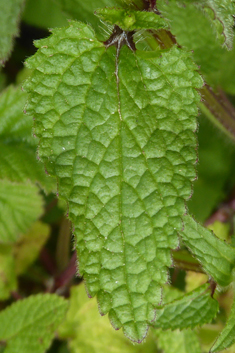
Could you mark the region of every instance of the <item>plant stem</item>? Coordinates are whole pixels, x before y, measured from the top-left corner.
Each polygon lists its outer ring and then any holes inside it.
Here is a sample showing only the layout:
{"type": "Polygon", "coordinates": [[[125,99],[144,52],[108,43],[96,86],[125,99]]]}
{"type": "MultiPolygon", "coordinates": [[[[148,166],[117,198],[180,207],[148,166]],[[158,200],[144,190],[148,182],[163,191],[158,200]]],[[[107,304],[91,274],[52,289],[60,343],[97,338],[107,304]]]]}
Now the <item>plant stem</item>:
{"type": "Polygon", "coordinates": [[[12,290],[11,295],[15,300],[20,300],[24,298],[16,291],[13,291],[12,290]]]}
{"type": "Polygon", "coordinates": [[[49,274],[54,275],[56,273],[57,267],[56,269],[56,264],[54,260],[49,253],[45,247],[44,247],[41,252],[39,258],[40,256],[40,260],[43,266],[49,274]]]}
{"type": "Polygon", "coordinates": [[[58,236],[56,251],[56,256],[55,254],[56,260],[57,268],[59,272],[63,271],[65,269],[69,262],[70,248],[71,239],[70,235],[71,233],[70,228],[71,230],[71,224],[69,220],[65,217],[63,217],[60,228],[58,236]]]}
{"type": "Polygon", "coordinates": [[[211,121],[214,124],[224,133],[232,140],[235,142],[235,109],[229,101],[225,94],[220,89],[218,92],[214,92],[210,86],[206,85],[201,89],[201,93],[203,98],[203,103],[200,103],[200,109],[211,121]]]}
{"type": "Polygon", "coordinates": [[[72,256],[67,267],[60,275],[55,278],[54,289],[53,287],[53,292],[60,288],[64,287],[69,284],[69,283],[76,274],[77,270],[76,261],[76,251],[75,251],[72,256]]]}

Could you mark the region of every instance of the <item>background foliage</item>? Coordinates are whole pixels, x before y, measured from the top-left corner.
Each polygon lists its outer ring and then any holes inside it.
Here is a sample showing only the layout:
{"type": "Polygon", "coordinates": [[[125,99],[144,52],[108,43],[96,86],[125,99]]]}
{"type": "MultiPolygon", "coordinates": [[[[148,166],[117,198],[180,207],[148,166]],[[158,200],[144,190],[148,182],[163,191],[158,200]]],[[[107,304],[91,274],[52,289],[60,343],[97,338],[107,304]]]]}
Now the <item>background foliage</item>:
{"type": "MultiPolygon", "coordinates": [[[[0,352],[95,352],[162,352],[193,353],[222,351],[229,346],[228,352],[235,352],[234,343],[235,309],[233,301],[233,270],[235,262],[234,239],[235,190],[234,105],[235,84],[234,77],[235,50],[233,43],[233,27],[234,2],[229,0],[177,1],[157,0],[157,6],[164,19],[159,19],[151,12],[140,12],[135,24],[122,20],[132,16],[136,10],[146,9],[147,4],[152,5],[155,1],[93,0],[87,2],[79,0],[11,0],[0,3],[0,60],[2,67],[0,74],[0,307],[0,352]],[[182,91],[182,101],[178,102],[174,96],[169,87],[164,92],[166,100],[160,109],[168,108],[172,101],[172,113],[186,108],[183,102],[199,102],[200,112],[197,129],[195,122],[189,128],[196,131],[198,140],[198,177],[194,184],[194,193],[186,205],[196,221],[212,229],[217,237],[188,216],[183,216],[185,228],[180,234],[180,249],[171,253],[174,263],[170,271],[168,282],[163,288],[163,300],[147,337],[143,343],[134,345],[119,331],[114,331],[107,317],[99,315],[96,299],[88,299],[82,278],[77,276],[75,245],[72,234],[73,227],[66,217],[67,205],[63,200],[58,201],[56,194],[58,185],[60,195],[67,199],[66,183],[59,182],[45,173],[45,167],[36,157],[36,151],[39,144],[39,155],[46,163],[46,173],[63,175],[64,170],[57,172],[53,163],[61,153],[61,146],[59,139],[53,145],[53,159],[48,149],[48,134],[36,120],[36,136],[32,136],[33,118],[25,112],[27,96],[25,90],[35,91],[27,110],[34,110],[33,116],[38,118],[47,103],[48,111],[54,103],[45,100],[40,108],[42,95],[46,97],[56,80],[45,89],[46,81],[42,73],[59,74],[65,79],[60,69],[69,62],[53,55],[69,50],[66,41],[76,35],[76,31],[68,33],[68,19],[83,21],[79,26],[93,43],[86,48],[95,48],[87,71],[91,72],[91,62],[96,60],[100,68],[98,72],[100,78],[92,97],[86,97],[85,104],[95,110],[94,101],[104,94],[101,88],[107,85],[107,77],[101,76],[105,66],[110,74],[108,92],[115,105],[115,91],[112,85],[112,75],[115,70],[115,47],[105,50],[101,41],[107,40],[112,32],[112,24],[118,23],[120,27],[131,30],[138,28],[135,40],[138,49],[143,51],[138,60],[139,68],[149,65],[159,65],[169,81],[174,73],[186,82],[188,77],[173,71],[174,63],[186,66],[191,80],[187,91],[182,91]],[[207,84],[200,91],[202,102],[196,92],[192,93],[191,88],[200,89],[202,82],[196,72],[197,68],[207,84]],[[115,10],[99,10],[102,21],[93,11],[106,6],[123,8],[118,15],[115,10]],[[33,41],[42,38],[36,45],[41,50],[28,61],[27,69],[22,63],[36,52],[33,41]],[[182,49],[171,48],[173,37],[164,30],[168,27],[182,49]],[[53,38],[65,38],[64,47],[57,48],[53,38]],[[145,54],[153,50],[163,50],[161,58],[145,54]],[[63,27],[54,31],[50,39],[48,28],[63,27]],[[211,278],[218,284],[212,299],[211,293],[214,283],[211,278]],[[40,65],[42,69],[33,74],[31,81],[26,81],[40,65]],[[43,62],[45,55],[50,62],[48,66],[43,62]],[[38,137],[43,137],[47,140],[39,143],[38,137]],[[223,332],[212,348],[213,342],[223,332]],[[95,32],[86,25],[91,24],[95,32]]],[[[131,106],[132,92],[144,80],[145,88],[155,84],[152,107],[155,99],[158,81],[150,82],[147,76],[138,79],[135,61],[126,45],[120,55],[120,99],[127,99],[127,114],[134,109],[139,122],[144,126],[146,119],[142,114],[144,95],[144,89],[134,96],[135,105],[131,106]]],[[[89,259],[81,243],[78,253],[87,256],[90,267],[80,257],[80,268],[85,272],[87,292],[93,295],[99,291],[100,311],[104,313],[110,311],[110,299],[94,285],[94,278],[88,279],[89,275],[97,271],[94,258],[89,259]]],[[[163,257],[161,278],[156,280],[158,287],[167,281],[165,267],[170,265],[170,250],[166,249],[163,257]]],[[[184,154],[192,159],[187,165],[186,178],[193,180],[195,176],[190,166],[196,158],[194,152],[184,154]]],[[[124,320],[124,333],[137,341],[142,339],[143,333],[134,334],[124,320]]],[[[70,207],[70,217],[75,225],[75,236],[80,226],[77,220],[77,208],[70,207]]],[[[74,104],[82,97],[83,92],[67,92],[74,104]]],[[[99,194],[100,180],[93,192],[106,203],[107,194],[99,194]]],[[[87,72],[81,70],[79,76],[75,76],[75,82],[87,80],[87,72]]],[[[191,187],[182,187],[182,197],[188,198],[191,193],[191,187]]],[[[139,309],[133,319],[147,321],[139,309]]],[[[96,212],[91,208],[98,205],[97,200],[90,200],[90,212],[96,212]]],[[[179,116],[174,129],[183,130],[179,116]]],[[[194,137],[190,135],[185,143],[195,144],[194,137]]],[[[152,300],[152,293],[147,298],[141,305],[145,305],[152,300]]],[[[141,144],[143,136],[137,134],[137,144],[141,144]]],[[[164,97],[160,87],[158,104],[164,97]]],[[[72,59],[77,58],[79,53],[70,52],[72,59]]],[[[109,105],[109,113],[103,110],[99,116],[112,113],[109,105]]],[[[185,209],[177,206],[180,217],[185,209]]],[[[177,244],[177,239],[169,245],[174,249],[177,244]]],[[[52,115],[47,122],[47,128],[53,121],[52,115]]],[[[158,105],[151,114],[159,114],[158,105]]],[[[109,215],[102,215],[108,225],[109,215]]],[[[144,280],[139,279],[139,288],[144,285],[144,280]]],[[[115,190],[115,184],[109,184],[110,190],[115,190]]],[[[118,293],[111,301],[121,299],[118,293]]],[[[83,70],[90,59],[87,55],[83,70]]],[[[99,149],[94,145],[97,159],[99,149]]],[[[88,141],[84,138],[81,150],[88,141]]],[[[118,264],[118,257],[110,263],[118,264]]],[[[154,147],[145,152],[153,153],[154,147]]],[[[157,272],[150,279],[159,277],[157,272]]],[[[144,184],[149,185],[150,181],[146,179],[144,184]]],[[[115,283],[111,292],[116,290],[115,283]]],[[[137,208],[131,210],[137,214],[137,208]]]]}

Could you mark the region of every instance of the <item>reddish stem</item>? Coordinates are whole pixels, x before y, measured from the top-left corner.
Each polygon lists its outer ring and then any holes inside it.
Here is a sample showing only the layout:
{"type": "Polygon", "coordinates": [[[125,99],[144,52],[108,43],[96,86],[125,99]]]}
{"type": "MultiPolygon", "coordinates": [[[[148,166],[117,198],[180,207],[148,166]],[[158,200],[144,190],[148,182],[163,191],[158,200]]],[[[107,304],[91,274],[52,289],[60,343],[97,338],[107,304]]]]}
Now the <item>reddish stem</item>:
{"type": "Polygon", "coordinates": [[[18,293],[19,292],[14,291],[13,292],[12,290],[11,295],[15,300],[20,300],[24,298],[18,293]]]}
{"type": "Polygon", "coordinates": [[[154,10],[156,6],[156,0],[143,0],[144,5],[144,9],[147,10],[154,10]]]}
{"type": "Polygon", "coordinates": [[[39,257],[42,264],[48,273],[52,275],[56,275],[55,274],[57,270],[56,264],[54,260],[51,256],[46,248],[43,248],[41,252],[39,257]]]}
{"type": "Polygon", "coordinates": [[[69,284],[69,283],[76,274],[77,270],[76,263],[76,252],[74,252],[66,269],[55,278],[55,282],[54,286],[53,291],[55,291],[59,288],[64,287],[69,284]]]}

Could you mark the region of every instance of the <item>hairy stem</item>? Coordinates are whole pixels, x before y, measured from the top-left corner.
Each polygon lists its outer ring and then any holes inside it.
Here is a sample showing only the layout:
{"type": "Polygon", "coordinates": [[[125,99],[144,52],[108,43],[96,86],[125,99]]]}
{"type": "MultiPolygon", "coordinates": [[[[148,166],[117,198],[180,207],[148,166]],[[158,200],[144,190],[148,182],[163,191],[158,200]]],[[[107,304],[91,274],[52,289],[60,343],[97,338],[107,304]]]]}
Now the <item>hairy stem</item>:
{"type": "Polygon", "coordinates": [[[214,124],[232,140],[235,142],[235,110],[234,108],[224,93],[220,89],[216,92],[213,91],[212,88],[207,85],[205,85],[201,90],[203,101],[200,105],[201,110],[211,121],[214,124]]]}

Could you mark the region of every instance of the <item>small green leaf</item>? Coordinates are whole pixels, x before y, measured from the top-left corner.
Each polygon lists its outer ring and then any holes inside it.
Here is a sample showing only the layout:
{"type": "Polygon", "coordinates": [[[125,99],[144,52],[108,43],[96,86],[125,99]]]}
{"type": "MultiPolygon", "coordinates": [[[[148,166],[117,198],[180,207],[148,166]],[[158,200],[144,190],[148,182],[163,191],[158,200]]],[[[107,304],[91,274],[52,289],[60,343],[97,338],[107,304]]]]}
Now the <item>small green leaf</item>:
{"type": "Polygon", "coordinates": [[[170,303],[168,303],[161,308],[157,310],[155,323],[153,324],[154,328],[160,328],[164,330],[170,329],[174,330],[178,328],[180,329],[189,328],[193,328],[197,326],[211,321],[215,316],[218,311],[219,307],[218,302],[211,298],[210,292],[208,290],[208,284],[206,284],[170,303]]]}
{"type": "Polygon", "coordinates": [[[212,81],[217,87],[221,87],[224,91],[232,95],[235,95],[235,82],[233,78],[235,75],[235,67],[233,64],[235,60],[235,43],[233,43],[233,47],[231,51],[224,51],[223,55],[222,55],[220,64],[219,69],[212,73],[211,76],[212,81]]]}
{"type": "Polygon", "coordinates": [[[0,158],[0,179],[6,179],[15,182],[23,183],[29,180],[33,183],[37,182],[48,191],[50,191],[55,188],[54,184],[54,180],[46,175],[42,166],[36,159],[36,145],[38,141],[32,136],[32,118],[23,113],[23,111],[26,101],[26,94],[22,91],[20,87],[17,88],[10,86],[0,94],[0,147],[1,151],[0,158]]]}
{"type": "Polygon", "coordinates": [[[31,296],[26,299],[18,301],[0,313],[0,341],[6,342],[6,347],[3,353],[13,353],[17,352],[28,353],[44,353],[49,347],[53,338],[54,338],[55,331],[64,318],[68,305],[66,300],[56,295],[48,294],[39,295],[31,296]]]}
{"type": "Polygon", "coordinates": [[[41,249],[47,240],[50,233],[50,226],[39,221],[38,221],[30,228],[26,234],[22,235],[14,246],[14,254],[16,265],[16,271],[17,275],[24,273],[27,268],[35,261],[38,256],[41,249]]]}
{"type": "Polygon", "coordinates": [[[226,324],[224,328],[215,342],[212,347],[210,351],[212,353],[221,351],[230,347],[231,345],[235,343],[235,334],[234,336],[235,328],[235,301],[234,299],[233,304],[231,310],[230,315],[226,324]]]}
{"type": "Polygon", "coordinates": [[[193,254],[199,261],[202,265],[203,269],[219,284],[222,286],[226,286],[231,283],[232,279],[232,270],[235,265],[235,249],[218,238],[209,230],[198,224],[194,221],[192,217],[188,216],[183,216],[184,226],[184,230],[180,232],[182,239],[184,243],[193,254]]]}
{"type": "Polygon", "coordinates": [[[124,30],[131,31],[137,29],[154,29],[167,28],[168,26],[167,22],[162,18],[158,15],[152,12],[148,12],[129,10],[113,8],[102,8],[104,9],[99,9],[94,12],[103,20],[113,25],[117,25],[124,30]]]}
{"type": "Polygon", "coordinates": [[[158,0],[158,7],[162,14],[169,22],[171,31],[176,37],[177,42],[183,47],[193,51],[193,57],[195,61],[200,67],[201,72],[206,75],[207,81],[210,74],[213,73],[220,68],[221,57],[226,50],[222,48],[220,44],[217,40],[217,31],[213,28],[211,18],[204,12],[203,8],[189,3],[185,4],[181,4],[177,1],[166,2],[165,0],[158,0]]]}
{"type": "Polygon", "coordinates": [[[173,332],[169,331],[161,331],[157,333],[158,341],[158,347],[165,353],[201,353],[201,350],[198,338],[197,337],[196,333],[191,330],[185,330],[181,331],[177,330],[173,332]]]}
{"type": "Polygon", "coordinates": [[[97,307],[96,301],[93,299],[88,299],[84,284],[72,287],[70,293],[70,305],[65,319],[58,331],[59,335],[59,338],[68,340],[69,348],[71,353],[83,353],[87,352],[92,353],[117,353],[121,352],[130,353],[156,353],[156,345],[155,340],[152,335],[148,337],[144,343],[140,345],[134,345],[119,331],[114,331],[110,325],[108,318],[105,316],[100,317],[97,307]]]}
{"type": "Polygon", "coordinates": [[[1,213],[0,218],[0,243],[5,242],[14,242],[18,239],[19,235],[24,234],[32,224],[42,214],[42,198],[39,194],[39,189],[31,183],[37,182],[48,191],[54,190],[54,179],[47,177],[42,166],[36,159],[36,146],[37,140],[32,137],[32,118],[23,114],[26,98],[26,94],[19,88],[10,86],[0,94],[0,147],[1,151],[0,160],[0,189],[1,191],[0,204],[1,213]]]}
{"type": "Polygon", "coordinates": [[[1,93],[0,98],[0,134],[1,138],[6,140],[6,144],[10,136],[13,141],[18,141],[25,142],[34,147],[37,143],[37,141],[32,135],[32,118],[23,113],[24,108],[26,101],[26,94],[22,91],[21,87],[15,87],[12,85],[10,85],[1,93]]]}
{"type": "Polygon", "coordinates": [[[0,60],[0,64],[4,62],[8,57],[12,49],[13,45],[13,40],[18,34],[18,28],[20,17],[23,7],[24,0],[9,0],[7,1],[1,1],[0,4],[0,60]]]}
{"type": "Polygon", "coordinates": [[[234,22],[233,15],[235,15],[235,4],[233,0],[206,0],[205,7],[205,11],[207,5],[211,10],[211,17],[218,34],[217,37],[221,39],[223,44],[224,44],[230,49],[232,48],[233,44],[233,39],[234,35],[233,32],[233,28],[234,22]]]}
{"type": "MultiPolygon", "coordinates": [[[[194,1],[182,1],[183,5],[178,1],[171,1],[166,3],[165,0],[158,0],[158,7],[162,14],[168,20],[172,32],[176,37],[178,43],[189,50],[193,50],[193,56],[196,62],[200,67],[201,72],[206,76],[207,82],[213,86],[221,88],[234,95],[235,89],[234,80],[232,78],[235,74],[233,65],[235,54],[234,43],[232,43],[233,37],[233,33],[232,28],[235,3],[231,0],[216,0],[194,1]],[[226,50],[225,45],[230,49],[233,47],[232,51],[226,50]],[[220,45],[225,43],[223,47],[220,45]],[[217,38],[220,37],[220,42],[217,38]]],[[[210,201],[210,195],[206,198],[210,201]]]]}
{"type": "Polygon", "coordinates": [[[28,229],[37,219],[42,214],[43,208],[43,199],[39,194],[38,189],[36,186],[29,183],[13,183],[9,181],[5,180],[0,180],[0,243],[10,243],[14,242],[18,239],[19,235],[25,233],[28,229]]]}
{"type": "Polygon", "coordinates": [[[9,245],[0,244],[0,301],[8,299],[12,291],[16,290],[17,286],[17,283],[15,269],[15,260],[14,262],[12,247],[9,245]]]}
{"type": "Polygon", "coordinates": [[[69,203],[69,216],[74,225],[80,273],[84,275],[88,293],[92,296],[97,295],[101,313],[108,314],[113,325],[116,329],[123,327],[124,333],[134,341],[142,341],[148,329],[148,322],[154,319],[156,305],[161,301],[161,287],[168,279],[167,267],[171,265],[170,249],[178,246],[178,232],[182,227],[182,216],[185,212],[185,200],[191,196],[191,181],[195,179],[196,141],[194,132],[196,128],[197,104],[201,97],[195,89],[201,87],[202,81],[188,53],[175,47],[168,51],[160,53],[132,52],[126,44],[120,49],[118,59],[115,46],[107,48],[97,40],[90,26],[72,21],[68,28],[53,30],[53,36],[35,43],[40,50],[27,63],[33,71],[32,78],[26,82],[25,87],[30,93],[27,110],[35,119],[35,133],[40,139],[39,154],[49,173],[57,176],[60,196],[69,203]]]}

